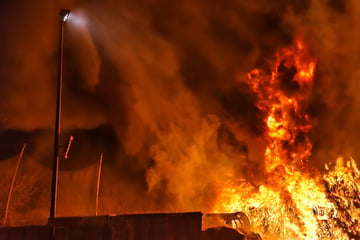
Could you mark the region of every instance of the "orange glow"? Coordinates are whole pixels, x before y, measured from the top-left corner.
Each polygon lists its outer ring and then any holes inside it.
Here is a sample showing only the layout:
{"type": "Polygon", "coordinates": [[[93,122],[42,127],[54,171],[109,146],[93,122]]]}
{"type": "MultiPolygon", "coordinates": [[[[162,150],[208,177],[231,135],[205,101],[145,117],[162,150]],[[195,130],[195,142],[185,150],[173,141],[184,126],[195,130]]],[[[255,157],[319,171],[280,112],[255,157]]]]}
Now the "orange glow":
{"type": "Polygon", "coordinates": [[[254,186],[244,180],[226,183],[222,190],[214,210],[220,212],[231,212],[242,211],[248,215],[252,226],[251,230],[260,233],[264,239],[349,239],[349,231],[358,236],[360,229],[358,222],[360,218],[360,211],[354,206],[360,206],[360,199],[355,198],[359,195],[360,173],[353,161],[349,162],[346,168],[339,159],[336,168],[322,176],[318,173],[310,173],[308,164],[311,153],[312,145],[309,138],[309,133],[312,128],[310,116],[305,112],[307,97],[311,91],[315,69],[316,59],[308,54],[305,44],[298,40],[294,45],[280,51],[276,55],[276,60],[271,64],[272,73],[268,73],[259,69],[252,70],[248,75],[248,84],[257,97],[257,107],[267,115],[264,120],[266,127],[263,137],[267,145],[264,155],[266,178],[265,184],[258,186],[254,186]]]}

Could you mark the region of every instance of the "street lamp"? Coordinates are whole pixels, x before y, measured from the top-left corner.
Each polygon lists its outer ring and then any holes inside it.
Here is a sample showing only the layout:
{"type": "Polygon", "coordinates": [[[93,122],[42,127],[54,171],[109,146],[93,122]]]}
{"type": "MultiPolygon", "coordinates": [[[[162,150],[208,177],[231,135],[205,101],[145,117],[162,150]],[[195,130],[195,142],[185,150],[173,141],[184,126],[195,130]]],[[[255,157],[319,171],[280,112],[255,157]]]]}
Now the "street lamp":
{"type": "Polygon", "coordinates": [[[69,19],[70,13],[70,9],[61,9],[60,11],[60,15],[63,22],[67,21],[69,19]]]}
{"type": "Polygon", "coordinates": [[[56,210],[57,186],[58,171],[59,161],[59,142],[60,130],[61,110],[61,106],[62,84],[62,79],[63,57],[63,35],[64,23],[69,19],[70,13],[70,9],[60,9],[60,24],[59,47],[59,52],[58,75],[57,95],[56,110],[55,126],[54,139],[54,150],[53,163],[52,182],[51,197],[50,212],[50,216],[49,220],[53,220],[55,216],[56,210]]]}

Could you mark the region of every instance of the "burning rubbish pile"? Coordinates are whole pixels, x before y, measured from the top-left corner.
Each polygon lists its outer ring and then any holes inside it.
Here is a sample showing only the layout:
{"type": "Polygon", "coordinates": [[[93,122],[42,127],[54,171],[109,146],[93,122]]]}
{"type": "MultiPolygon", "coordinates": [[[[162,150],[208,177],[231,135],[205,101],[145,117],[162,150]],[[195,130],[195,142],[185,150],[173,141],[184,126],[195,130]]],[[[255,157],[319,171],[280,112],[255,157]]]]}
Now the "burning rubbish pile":
{"type": "Polygon", "coordinates": [[[312,145],[309,138],[309,133],[312,128],[310,116],[306,112],[309,96],[312,88],[316,59],[310,56],[305,45],[299,40],[294,45],[279,51],[276,56],[274,61],[270,62],[268,69],[253,69],[248,76],[248,84],[257,97],[257,107],[264,113],[266,129],[262,137],[267,146],[265,152],[265,165],[266,179],[264,184],[256,185],[242,179],[226,183],[218,199],[215,211],[220,212],[232,212],[243,211],[251,221],[251,230],[260,233],[263,239],[360,239],[360,229],[359,225],[360,213],[360,204],[359,183],[360,173],[354,161],[350,160],[344,164],[344,159],[338,158],[336,167],[331,170],[326,166],[327,171],[324,175],[310,166],[309,161],[311,154],[312,145]]]}
{"type": "Polygon", "coordinates": [[[337,159],[337,164],[333,171],[331,171],[324,176],[325,184],[330,201],[335,205],[335,210],[329,213],[335,218],[336,225],[342,228],[347,235],[352,239],[360,239],[360,227],[359,223],[360,211],[360,188],[359,184],[360,176],[360,172],[353,158],[344,165],[343,158],[337,159]]]}

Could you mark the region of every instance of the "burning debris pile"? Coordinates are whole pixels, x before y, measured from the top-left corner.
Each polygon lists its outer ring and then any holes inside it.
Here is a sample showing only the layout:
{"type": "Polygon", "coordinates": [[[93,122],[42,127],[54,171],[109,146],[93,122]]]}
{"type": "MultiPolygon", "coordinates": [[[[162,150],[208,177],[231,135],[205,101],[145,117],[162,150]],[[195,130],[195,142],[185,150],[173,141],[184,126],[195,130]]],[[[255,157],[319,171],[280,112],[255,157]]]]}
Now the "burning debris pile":
{"type": "Polygon", "coordinates": [[[295,44],[278,52],[274,61],[270,63],[268,69],[253,69],[248,76],[248,84],[257,97],[257,107],[264,113],[266,129],[262,137],[266,144],[265,157],[265,169],[266,179],[263,185],[257,186],[241,179],[227,183],[221,193],[216,206],[216,212],[227,212],[242,211],[249,217],[253,231],[259,232],[264,239],[360,239],[360,230],[358,222],[360,218],[359,171],[354,161],[350,161],[344,166],[342,158],[337,161],[337,166],[323,175],[318,170],[312,169],[308,161],[311,155],[312,145],[309,138],[309,133],[312,128],[310,116],[306,112],[309,97],[312,88],[316,59],[310,56],[304,44],[297,40],[295,44]]]}
{"type": "Polygon", "coordinates": [[[327,173],[324,177],[325,184],[327,191],[329,200],[335,205],[336,211],[332,212],[331,213],[335,219],[338,226],[342,228],[347,235],[352,239],[360,239],[360,227],[359,223],[360,217],[360,172],[353,158],[344,165],[343,159],[338,157],[334,170],[327,173]]]}

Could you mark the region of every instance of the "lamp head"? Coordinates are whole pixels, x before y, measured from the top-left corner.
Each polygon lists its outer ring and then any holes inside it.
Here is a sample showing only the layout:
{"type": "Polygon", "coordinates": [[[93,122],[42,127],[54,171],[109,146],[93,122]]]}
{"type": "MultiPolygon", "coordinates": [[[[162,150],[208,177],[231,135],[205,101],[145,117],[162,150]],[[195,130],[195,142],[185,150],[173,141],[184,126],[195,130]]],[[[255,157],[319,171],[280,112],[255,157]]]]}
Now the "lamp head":
{"type": "Polygon", "coordinates": [[[60,16],[62,21],[64,22],[68,20],[70,15],[70,9],[66,9],[62,8],[60,11],[60,16]]]}

